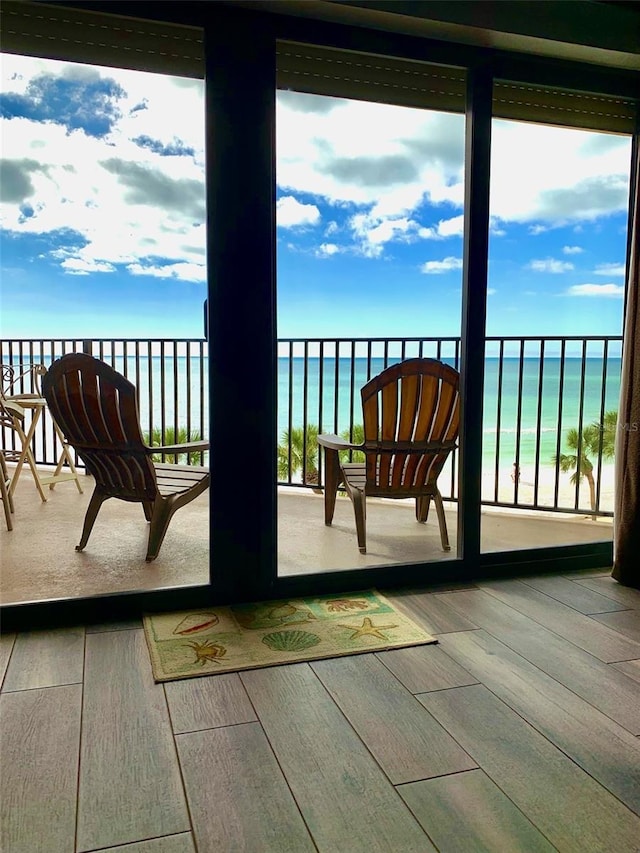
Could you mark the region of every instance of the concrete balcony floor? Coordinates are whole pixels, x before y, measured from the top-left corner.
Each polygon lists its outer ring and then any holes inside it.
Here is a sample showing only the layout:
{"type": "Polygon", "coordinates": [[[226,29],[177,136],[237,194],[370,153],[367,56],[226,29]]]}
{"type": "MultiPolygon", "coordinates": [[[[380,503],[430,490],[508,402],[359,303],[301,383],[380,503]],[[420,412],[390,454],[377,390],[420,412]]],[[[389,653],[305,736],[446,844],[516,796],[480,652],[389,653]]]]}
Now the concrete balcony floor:
{"type": "MultiPolygon", "coordinates": [[[[108,501],[102,506],[85,552],[75,552],[93,485],[91,477],[82,477],[84,493],[80,496],[73,482],[62,483],[47,492],[47,503],[41,502],[29,473],[22,473],[15,492],[14,530],[8,533],[0,517],[0,604],[90,596],[117,592],[189,586],[208,582],[208,530],[209,494],[204,494],[175,514],[158,558],[148,565],[144,560],[148,529],[140,506],[115,500],[108,501]]],[[[410,562],[452,560],[456,554],[456,506],[446,512],[452,551],[443,552],[434,509],[426,525],[416,524],[412,502],[371,500],[367,501],[367,555],[358,552],[352,505],[345,496],[338,499],[332,527],[323,525],[323,495],[302,489],[281,488],[278,495],[279,575],[294,575],[410,562]]],[[[501,511],[490,509],[482,512],[482,547],[485,552],[611,540],[612,530],[611,520],[594,522],[589,518],[511,510],[501,511]]]]}

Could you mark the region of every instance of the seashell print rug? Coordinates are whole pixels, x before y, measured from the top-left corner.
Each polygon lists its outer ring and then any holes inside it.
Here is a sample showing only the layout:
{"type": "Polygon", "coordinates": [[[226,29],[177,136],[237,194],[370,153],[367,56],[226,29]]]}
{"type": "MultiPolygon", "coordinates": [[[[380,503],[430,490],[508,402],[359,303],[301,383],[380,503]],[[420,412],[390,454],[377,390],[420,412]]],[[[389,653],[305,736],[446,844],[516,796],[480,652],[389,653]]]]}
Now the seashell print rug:
{"type": "Polygon", "coordinates": [[[144,626],[155,681],[166,681],[389,649],[435,643],[436,639],[424,631],[375,590],[354,593],[206,608],[200,611],[148,614],[144,616],[144,626]]]}

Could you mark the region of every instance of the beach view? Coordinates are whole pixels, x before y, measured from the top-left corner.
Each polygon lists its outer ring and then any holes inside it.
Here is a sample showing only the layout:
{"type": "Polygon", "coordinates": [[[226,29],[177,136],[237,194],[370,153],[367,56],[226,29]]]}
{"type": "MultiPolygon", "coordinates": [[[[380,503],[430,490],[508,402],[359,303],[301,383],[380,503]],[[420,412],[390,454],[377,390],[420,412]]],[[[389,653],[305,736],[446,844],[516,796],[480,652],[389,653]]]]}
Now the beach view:
{"type": "MultiPolygon", "coordinates": [[[[208,368],[202,318],[206,287],[204,176],[204,90],[202,81],[8,55],[3,57],[1,108],[4,149],[1,241],[3,254],[2,359],[17,363],[37,357],[44,362],[85,342],[137,383],[143,428],[149,433],[209,435],[208,368]],[[169,128],[163,116],[171,103],[182,120],[169,128]]],[[[460,369],[464,160],[464,115],[289,91],[277,92],[277,414],[279,482],[312,485],[321,463],[314,436],[333,431],[354,439],[361,423],[360,386],[390,363],[417,355],[436,357],[460,369]]],[[[494,119],[492,129],[491,208],[483,411],[482,500],[498,505],[612,513],[613,483],[610,441],[594,441],[589,429],[610,421],[618,405],[630,144],[628,136],[494,119]]],[[[457,497],[456,454],[440,476],[444,498],[457,497]]],[[[45,460],[51,438],[43,431],[35,443],[45,460]]]]}

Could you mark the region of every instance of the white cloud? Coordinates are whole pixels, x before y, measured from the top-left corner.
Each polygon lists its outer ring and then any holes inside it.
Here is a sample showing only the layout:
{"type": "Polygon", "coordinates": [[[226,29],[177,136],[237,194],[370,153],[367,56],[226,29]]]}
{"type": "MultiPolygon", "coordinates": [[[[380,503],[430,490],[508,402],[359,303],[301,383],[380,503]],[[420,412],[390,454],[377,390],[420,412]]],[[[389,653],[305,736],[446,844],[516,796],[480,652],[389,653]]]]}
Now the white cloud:
{"type": "Polygon", "coordinates": [[[425,197],[436,203],[448,202],[460,208],[463,200],[463,171],[464,117],[372,102],[337,100],[329,113],[320,109],[324,99],[317,95],[318,111],[311,110],[313,96],[299,96],[286,92],[286,97],[277,99],[277,180],[280,187],[289,191],[308,192],[324,197],[329,203],[347,202],[367,207],[370,214],[377,219],[402,217],[415,210],[425,197]],[[297,96],[305,108],[304,121],[293,103],[297,96]]]}
{"type": "Polygon", "coordinates": [[[439,237],[463,236],[464,216],[460,215],[450,219],[438,221],[437,232],[439,237]]]}
{"type": "Polygon", "coordinates": [[[551,258],[545,258],[547,259],[532,260],[528,266],[531,269],[537,272],[542,272],[556,274],[560,274],[574,269],[574,265],[570,262],[566,262],[551,258]]]}
{"type": "Polygon", "coordinates": [[[331,243],[322,243],[316,251],[316,255],[320,257],[326,257],[331,256],[337,254],[341,251],[340,247],[335,244],[331,243]]]}
{"type": "Polygon", "coordinates": [[[294,196],[283,196],[276,202],[277,224],[281,227],[292,227],[302,225],[316,225],[320,220],[320,212],[317,206],[312,204],[306,204],[299,202],[294,196]]]}
{"type": "Polygon", "coordinates": [[[390,242],[396,240],[408,243],[420,238],[424,238],[429,230],[421,226],[415,220],[405,217],[390,219],[377,219],[371,214],[359,213],[352,216],[349,221],[349,226],[358,243],[357,250],[365,256],[375,258],[381,256],[385,245],[390,242]]]}
{"type": "Polygon", "coordinates": [[[451,237],[463,237],[464,217],[462,214],[451,218],[439,220],[435,226],[425,227],[420,227],[418,231],[418,237],[425,239],[445,239],[451,237]]]}
{"type": "Polygon", "coordinates": [[[441,274],[449,271],[461,269],[462,267],[462,259],[450,256],[440,261],[430,261],[426,262],[420,267],[420,271],[426,274],[441,274]]]}
{"type": "Polygon", "coordinates": [[[626,268],[624,264],[608,263],[598,264],[594,272],[595,275],[610,276],[625,276],[626,268]]]}
{"type": "Polygon", "coordinates": [[[617,212],[624,212],[628,206],[630,138],[600,134],[577,129],[495,119],[492,129],[491,178],[491,213],[502,220],[530,224],[530,233],[535,234],[565,225],[573,225],[617,212]]]}
{"type": "Polygon", "coordinates": [[[161,266],[147,265],[136,263],[127,266],[128,271],[134,275],[144,275],[161,278],[171,278],[185,281],[198,282],[202,282],[206,281],[206,270],[205,266],[192,263],[177,263],[161,266]]]}
{"type": "MultiPolygon", "coordinates": [[[[17,203],[0,205],[0,218],[7,231],[44,235],[67,227],[84,237],[84,247],[57,259],[69,273],[105,269],[108,264],[138,264],[147,269],[167,270],[170,265],[201,265],[205,248],[204,216],[193,216],[194,205],[167,204],[167,198],[179,197],[178,187],[199,184],[204,208],[204,87],[200,81],[184,81],[161,75],[106,68],[96,73],[116,80],[127,93],[119,104],[122,114],[108,137],[99,140],[54,124],[19,118],[2,121],[3,157],[36,162],[37,169],[28,172],[33,215],[26,216],[17,203]],[[182,145],[195,151],[193,155],[164,157],[131,141],[142,134],[164,144],[172,143],[177,128],[182,145]],[[155,194],[145,192],[131,179],[151,173],[160,175],[155,194]],[[96,165],[116,158],[130,168],[120,173],[96,165]]],[[[373,103],[288,94],[277,103],[277,182],[285,196],[278,201],[278,226],[322,226],[320,207],[296,201],[303,192],[315,195],[338,212],[324,230],[326,240],[338,227],[343,235],[342,217],[357,214],[368,218],[352,231],[353,245],[340,248],[379,258],[392,242],[461,237],[463,230],[464,116],[373,103]],[[420,209],[424,202],[439,206],[432,223],[423,223],[420,209]]],[[[597,135],[578,130],[496,120],[492,129],[491,233],[501,235],[509,222],[526,223],[534,234],[562,225],[575,225],[627,209],[630,139],[623,137],[597,135]]],[[[3,91],[24,94],[30,80],[39,73],[61,73],[69,64],[5,54],[0,71],[3,91]]]]}
{"type": "Polygon", "coordinates": [[[65,259],[60,265],[70,273],[80,275],[87,275],[93,272],[111,272],[116,269],[112,264],[93,260],[85,260],[81,258],[72,258],[65,259]]]}
{"type": "Polygon", "coordinates": [[[599,284],[586,283],[588,284],[574,285],[568,289],[567,294],[571,296],[582,297],[595,297],[622,298],[624,294],[624,287],[613,283],[599,284]]]}
{"type": "MultiPolygon", "coordinates": [[[[122,116],[102,139],[50,122],[40,122],[21,117],[2,120],[3,157],[27,178],[21,181],[22,196],[0,205],[0,222],[6,231],[22,235],[54,235],[51,243],[58,247],[47,253],[69,274],[108,273],[121,264],[144,263],[144,259],[161,257],[169,263],[202,263],[205,254],[204,115],[201,85],[185,90],[173,78],[109,68],[99,70],[100,76],[116,79],[127,94],[119,103],[122,116]],[[195,153],[166,157],[131,141],[145,135],[163,144],[173,141],[176,126],[180,127],[180,142],[195,153]],[[179,124],[167,128],[165,107],[174,111],[179,124]],[[147,109],[130,112],[145,99],[147,109]],[[71,239],[63,237],[63,232],[74,235],[71,239]]],[[[5,55],[2,62],[3,90],[24,93],[28,82],[36,73],[61,73],[69,64],[5,55]],[[10,79],[15,71],[20,71],[23,79],[10,79]]]]}
{"type": "Polygon", "coordinates": [[[534,224],[536,225],[529,226],[528,233],[534,236],[537,236],[550,230],[549,226],[545,226],[540,224],[534,224]]]}
{"type": "Polygon", "coordinates": [[[564,254],[570,255],[581,254],[584,250],[579,246],[573,246],[565,245],[562,250],[564,254]]]}

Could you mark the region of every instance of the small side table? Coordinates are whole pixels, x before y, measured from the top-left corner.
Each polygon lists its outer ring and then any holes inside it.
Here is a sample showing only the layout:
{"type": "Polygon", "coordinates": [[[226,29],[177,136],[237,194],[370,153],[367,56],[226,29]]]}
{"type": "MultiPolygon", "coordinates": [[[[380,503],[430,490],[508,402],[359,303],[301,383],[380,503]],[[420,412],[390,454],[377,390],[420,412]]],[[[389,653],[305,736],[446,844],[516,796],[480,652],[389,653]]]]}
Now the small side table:
{"type": "Polygon", "coordinates": [[[13,495],[25,461],[30,467],[36,486],[43,502],[47,500],[43,487],[47,484],[51,490],[58,482],[74,480],[79,493],[83,493],[78,474],[70,452],[63,435],[57,424],[53,421],[54,430],[61,443],[62,449],[53,474],[40,474],[37,469],[31,448],[31,444],[38,423],[46,407],[46,400],[42,397],[27,394],[11,396],[8,400],[16,403],[22,408],[31,410],[31,422],[26,434],[18,418],[14,419],[14,428],[20,439],[22,447],[9,487],[9,494],[13,495]],[[62,469],[66,462],[69,468],[69,472],[63,472],[62,469]]]}

